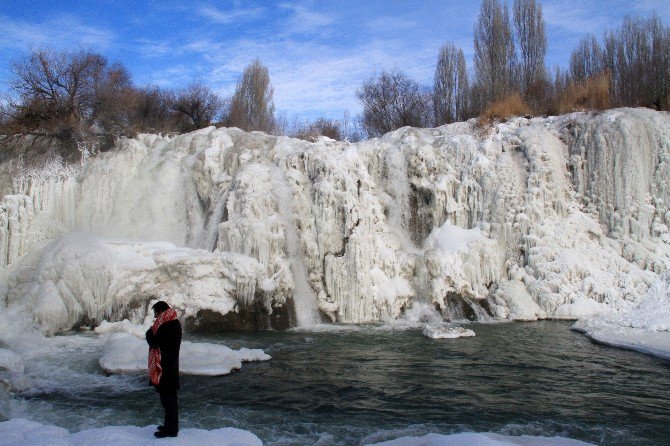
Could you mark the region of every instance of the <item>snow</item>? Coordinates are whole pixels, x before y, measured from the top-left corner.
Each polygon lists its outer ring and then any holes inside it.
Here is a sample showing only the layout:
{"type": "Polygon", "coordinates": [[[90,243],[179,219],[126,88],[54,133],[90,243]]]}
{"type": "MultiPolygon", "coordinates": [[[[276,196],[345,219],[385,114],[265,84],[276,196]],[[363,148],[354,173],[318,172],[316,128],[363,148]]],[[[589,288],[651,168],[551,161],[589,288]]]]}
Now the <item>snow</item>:
{"type": "Polygon", "coordinates": [[[162,445],[188,445],[197,444],[203,446],[262,446],[261,440],[250,432],[234,428],[222,428],[209,431],[201,429],[182,429],[176,438],[157,439],[152,435],[156,430],[155,426],[138,427],[134,426],[112,426],[84,430],[76,433],[70,433],[65,429],[54,426],[44,425],[37,422],[19,418],[0,423],[0,436],[4,444],[15,446],[105,446],[128,445],[126,446],[161,444],[162,445]]]}
{"type": "Polygon", "coordinates": [[[18,374],[23,373],[25,368],[25,364],[22,358],[17,354],[11,350],[3,348],[0,348],[0,371],[4,370],[10,373],[14,374],[18,374]]]}
{"type": "Polygon", "coordinates": [[[507,436],[491,433],[460,433],[450,435],[430,434],[420,437],[403,437],[396,439],[368,445],[371,446],[586,446],[590,443],[585,443],[580,441],[561,437],[551,437],[521,436],[517,437],[507,436]]]}
{"type": "Polygon", "coordinates": [[[665,273],[654,283],[639,304],[630,310],[599,317],[581,319],[573,325],[573,329],[583,332],[590,338],[597,342],[607,345],[629,349],[649,354],[670,360],[670,273],[665,273]]]}
{"type": "MultiPolygon", "coordinates": [[[[237,351],[222,345],[207,343],[195,343],[182,341],[180,351],[180,373],[185,374],[211,376],[224,375],[242,367],[242,362],[251,361],[264,361],[272,358],[262,351],[264,350],[243,348],[237,351]]],[[[114,333],[109,335],[99,362],[103,370],[108,373],[121,373],[146,372],[148,347],[145,341],[127,333],[114,333]]]]}
{"type": "MultiPolygon", "coordinates": [[[[111,446],[163,444],[170,445],[185,445],[198,444],[204,446],[210,445],[225,446],[262,446],[262,441],[251,432],[233,428],[223,428],[208,430],[188,428],[181,430],[176,438],[154,439],[155,426],[138,427],[134,426],[111,426],[84,430],[76,433],[71,433],[62,428],[25,419],[16,418],[5,422],[0,422],[0,436],[7,445],[18,446],[75,446],[111,446]]],[[[561,437],[507,436],[491,433],[460,433],[450,435],[430,434],[420,437],[403,437],[379,443],[368,443],[369,446],[548,446],[587,446],[588,443],[561,437]]]]}
{"type": "Polygon", "coordinates": [[[153,321],[150,321],[144,325],[134,324],[127,319],[117,322],[111,322],[104,320],[101,322],[99,326],[95,327],[94,332],[98,334],[121,333],[128,333],[138,338],[143,339],[147,330],[151,327],[153,321]]]}
{"type": "Polygon", "coordinates": [[[432,326],[428,325],[424,328],[423,333],[424,335],[432,339],[454,339],[462,337],[474,337],[476,333],[472,330],[457,326],[432,326]]]}
{"type": "Polygon", "coordinates": [[[233,129],[211,127],[175,137],[144,135],[121,141],[115,150],[88,158],[80,166],[51,165],[42,170],[17,173],[13,193],[0,200],[0,300],[6,308],[20,306],[46,335],[81,326],[95,326],[101,321],[143,323],[151,301],[160,296],[178,309],[184,321],[198,320],[204,313],[243,318],[252,314],[269,327],[283,316],[292,325],[310,326],[322,319],[340,323],[370,323],[398,319],[417,302],[437,308],[442,320],[475,319],[531,320],[545,318],[575,319],[627,312],[638,305],[658,276],[670,268],[670,115],[643,109],[621,109],[594,114],[577,113],[561,117],[511,120],[483,132],[470,121],[430,129],[401,128],[380,138],[353,144],[322,139],[314,143],[233,129]]]}

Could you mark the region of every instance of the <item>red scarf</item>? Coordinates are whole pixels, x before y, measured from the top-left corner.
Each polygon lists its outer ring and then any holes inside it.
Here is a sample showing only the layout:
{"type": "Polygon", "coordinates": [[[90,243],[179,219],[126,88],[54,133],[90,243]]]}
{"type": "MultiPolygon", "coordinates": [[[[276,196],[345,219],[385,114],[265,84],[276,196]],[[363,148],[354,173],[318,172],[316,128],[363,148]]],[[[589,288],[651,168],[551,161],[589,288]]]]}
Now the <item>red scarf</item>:
{"type": "MultiPolygon", "coordinates": [[[[152,385],[159,385],[162,372],[161,361],[161,354],[159,348],[150,348],[148,358],[148,369],[150,380],[152,385]]],[[[177,319],[177,315],[174,309],[168,307],[168,309],[159,314],[156,318],[151,328],[154,335],[157,333],[158,329],[163,323],[177,319]]]]}

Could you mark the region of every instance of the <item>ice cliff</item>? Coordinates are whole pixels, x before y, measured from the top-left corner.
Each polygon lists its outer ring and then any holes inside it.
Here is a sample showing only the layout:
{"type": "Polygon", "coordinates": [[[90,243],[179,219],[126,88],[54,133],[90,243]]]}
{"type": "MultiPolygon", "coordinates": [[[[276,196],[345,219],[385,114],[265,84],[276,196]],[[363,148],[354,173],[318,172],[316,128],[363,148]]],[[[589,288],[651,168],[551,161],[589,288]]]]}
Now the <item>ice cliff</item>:
{"type": "Polygon", "coordinates": [[[143,321],[151,297],[163,297],[180,309],[189,328],[279,328],[328,321],[363,323],[399,317],[415,303],[433,305],[445,319],[505,319],[572,318],[634,309],[657,277],[670,268],[670,114],[643,109],[619,109],[601,113],[530,119],[519,118],[490,128],[478,128],[473,120],[432,129],[401,128],[380,138],[354,144],[323,139],[315,143],[235,129],[209,128],[176,137],[141,135],[77,166],[52,165],[42,170],[16,172],[12,193],[0,201],[0,300],[5,308],[20,307],[48,334],[105,319],[143,321]]]}

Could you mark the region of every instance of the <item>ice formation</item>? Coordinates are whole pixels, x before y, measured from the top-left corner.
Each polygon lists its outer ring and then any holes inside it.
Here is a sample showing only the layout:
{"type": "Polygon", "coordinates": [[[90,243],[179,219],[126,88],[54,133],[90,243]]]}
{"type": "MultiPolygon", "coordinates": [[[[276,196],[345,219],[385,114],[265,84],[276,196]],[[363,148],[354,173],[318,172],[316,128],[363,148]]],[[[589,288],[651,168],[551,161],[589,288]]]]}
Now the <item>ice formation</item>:
{"type": "MultiPolygon", "coordinates": [[[[207,343],[194,343],[186,341],[181,343],[180,356],[180,373],[185,374],[212,376],[226,375],[235,369],[240,369],[243,361],[262,361],[272,359],[263,350],[243,348],[239,350],[233,350],[223,345],[207,343]]],[[[132,335],[123,333],[114,333],[109,336],[103,351],[103,355],[99,361],[100,367],[108,373],[118,373],[147,372],[147,356],[148,348],[146,342],[132,335]]]]}
{"type": "MultiPolygon", "coordinates": [[[[6,422],[0,422],[0,437],[11,445],[20,446],[74,446],[108,446],[130,446],[154,444],[158,441],[152,436],[156,426],[139,427],[135,426],[118,426],[89,429],[74,433],[70,433],[65,429],[24,419],[17,418],[6,422]]],[[[463,433],[448,435],[430,434],[420,437],[403,437],[379,443],[365,443],[372,446],[507,446],[588,446],[588,443],[561,437],[520,436],[516,437],[489,433],[463,433]]],[[[262,441],[250,432],[234,428],[222,428],[209,431],[201,429],[182,429],[177,438],[160,439],[160,444],[173,445],[187,445],[198,444],[204,446],[210,445],[223,446],[262,446],[262,441]]]]}
{"type": "Polygon", "coordinates": [[[418,303],[438,310],[443,320],[573,318],[628,311],[638,304],[656,278],[670,267],[670,115],[645,109],[621,109],[592,114],[574,114],[556,118],[517,119],[485,129],[471,121],[429,129],[402,128],[380,138],[353,144],[323,138],[314,143],[234,129],[209,128],[176,137],[141,135],[77,166],[56,166],[16,175],[13,193],[0,201],[0,300],[6,308],[23,305],[43,332],[54,333],[83,325],[97,325],[101,320],[143,322],[151,298],[164,297],[180,310],[188,328],[227,329],[282,328],[324,321],[363,323],[397,318],[418,303]]]}
{"type": "Polygon", "coordinates": [[[527,436],[527,435],[516,437],[490,433],[461,433],[449,435],[431,434],[420,437],[403,437],[379,443],[369,444],[369,446],[470,446],[474,445],[481,446],[587,446],[591,444],[576,440],[560,437],[547,437],[527,436]]]}
{"type": "Polygon", "coordinates": [[[83,430],[75,433],[71,433],[60,427],[45,425],[29,420],[17,418],[4,422],[0,422],[0,436],[5,444],[17,446],[137,446],[154,444],[158,443],[168,445],[190,445],[197,444],[203,446],[262,446],[262,441],[255,435],[250,432],[234,428],[222,428],[209,431],[201,429],[182,429],[177,437],[158,440],[153,436],[157,426],[138,427],[134,426],[113,426],[83,430]]]}
{"type": "Polygon", "coordinates": [[[584,332],[587,336],[595,341],[608,345],[630,349],[654,355],[670,360],[670,273],[665,273],[652,285],[647,293],[637,306],[628,311],[596,317],[580,319],[572,328],[584,332]]]}
{"type": "Polygon", "coordinates": [[[471,337],[475,336],[475,332],[473,330],[464,328],[459,326],[436,326],[428,325],[424,328],[423,333],[424,335],[432,339],[454,339],[462,337],[471,337]]]}

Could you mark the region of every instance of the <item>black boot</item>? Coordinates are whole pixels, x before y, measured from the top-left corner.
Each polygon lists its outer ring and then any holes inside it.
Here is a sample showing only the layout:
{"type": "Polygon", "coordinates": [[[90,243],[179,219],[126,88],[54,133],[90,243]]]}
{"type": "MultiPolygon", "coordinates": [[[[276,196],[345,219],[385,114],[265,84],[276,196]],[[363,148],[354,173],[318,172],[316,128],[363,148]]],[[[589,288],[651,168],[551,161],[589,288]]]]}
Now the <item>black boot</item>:
{"type": "Polygon", "coordinates": [[[176,432],[172,432],[164,430],[158,430],[158,431],[154,433],[154,436],[158,438],[175,437],[177,437],[178,433],[176,432]]]}

